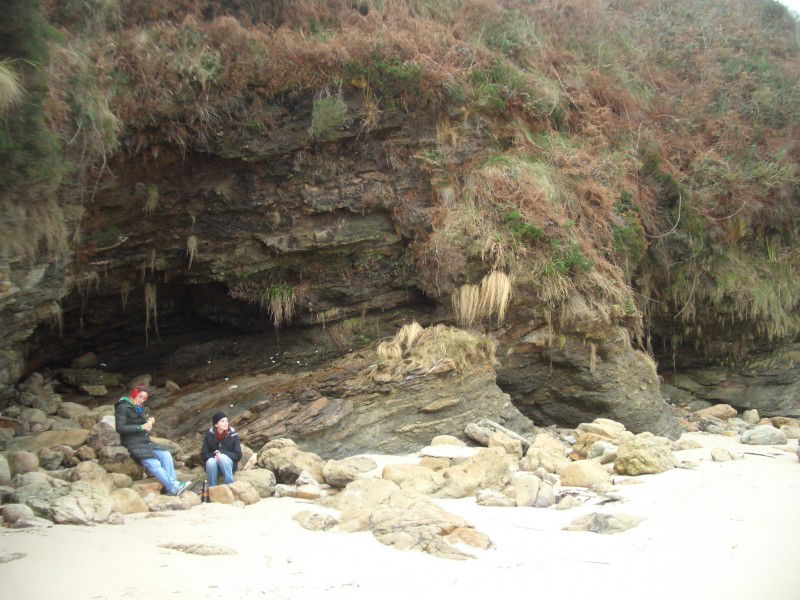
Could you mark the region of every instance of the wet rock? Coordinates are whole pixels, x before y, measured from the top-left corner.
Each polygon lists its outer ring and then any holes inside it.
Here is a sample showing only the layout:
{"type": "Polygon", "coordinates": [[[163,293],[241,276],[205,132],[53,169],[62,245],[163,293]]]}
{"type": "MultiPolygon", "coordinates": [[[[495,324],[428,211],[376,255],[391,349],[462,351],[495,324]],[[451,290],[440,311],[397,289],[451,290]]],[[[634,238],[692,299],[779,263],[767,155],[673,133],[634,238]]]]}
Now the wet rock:
{"type": "Polygon", "coordinates": [[[561,479],[561,484],[565,486],[582,487],[589,488],[598,483],[610,482],[611,478],[610,475],[597,459],[585,460],[586,459],[572,462],[566,467],[560,471],[561,479]]]}
{"type": "Polygon", "coordinates": [[[632,439],[621,444],[618,449],[614,467],[618,473],[628,475],[655,474],[674,468],[677,462],[671,450],[671,441],[646,432],[637,435],[632,439]]]}
{"type": "Polygon", "coordinates": [[[313,531],[326,531],[332,529],[340,522],[335,518],[329,515],[310,511],[302,511],[291,517],[300,524],[305,529],[313,531]]]}
{"type": "Polygon", "coordinates": [[[787,443],[787,437],[784,432],[772,426],[766,425],[757,425],[754,429],[744,432],[740,438],[741,443],[752,445],[778,445],[787,443]]]}
{"type": "Polygon", "coordinates": [[[644,519],[620,513],[616,514],[591,513],[577,518],[563,529],[567,531],[585,531],[603,534],[613,534],[622,532],[638,525],[644,519]]]}

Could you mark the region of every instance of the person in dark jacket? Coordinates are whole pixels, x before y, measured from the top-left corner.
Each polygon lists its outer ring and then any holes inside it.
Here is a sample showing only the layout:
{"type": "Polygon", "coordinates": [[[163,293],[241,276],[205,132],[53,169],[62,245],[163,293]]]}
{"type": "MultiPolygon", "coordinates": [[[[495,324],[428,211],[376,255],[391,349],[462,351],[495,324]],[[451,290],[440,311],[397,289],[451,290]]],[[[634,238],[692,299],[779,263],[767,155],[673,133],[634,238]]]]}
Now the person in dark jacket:
{"type": "Polygon", "coordinates": [[[150,433],[153,427],[154,417],[145,418],[143,406],[148,398],[148,393],[143,386],[137,386],[126,396],[122,397],[115,405],[115,412],[116,430],[120,436],[122,445],[127,448],[131,456],[136,460],[152,475],[160,482],[167,494],[172,495],[178,495],[188,487],[189,483],[177,481],[171,454],[150,440],[150,433]]]}
{"type": "Polygon", "coordinates": [[[209,486],[217,486],[218,472],[222,472],[225,484],[233,483],[233,475],[242,456],[241,448],[238,433],[230,426],[226,415],[222,412],[217,412],[212,417],[212,426],[205,434],[201,450],[201,457],[204,462],[209,486]]]}

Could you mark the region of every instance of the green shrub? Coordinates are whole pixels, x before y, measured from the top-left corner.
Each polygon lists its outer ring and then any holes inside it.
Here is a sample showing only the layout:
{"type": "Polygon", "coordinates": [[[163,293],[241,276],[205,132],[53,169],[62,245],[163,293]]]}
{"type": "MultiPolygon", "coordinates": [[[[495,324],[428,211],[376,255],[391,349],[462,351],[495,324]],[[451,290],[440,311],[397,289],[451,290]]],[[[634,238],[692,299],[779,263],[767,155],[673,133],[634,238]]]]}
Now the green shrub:
{"type": "Polygon", "coordinates": [[[309,132],[312,137],[319,139],[325,139],[329,138],[344,126],[347,121],[347,107],[341,96],[341,91],[331,94],[326,90],[314,100],[312,112],[312,120],[309,132]]]}

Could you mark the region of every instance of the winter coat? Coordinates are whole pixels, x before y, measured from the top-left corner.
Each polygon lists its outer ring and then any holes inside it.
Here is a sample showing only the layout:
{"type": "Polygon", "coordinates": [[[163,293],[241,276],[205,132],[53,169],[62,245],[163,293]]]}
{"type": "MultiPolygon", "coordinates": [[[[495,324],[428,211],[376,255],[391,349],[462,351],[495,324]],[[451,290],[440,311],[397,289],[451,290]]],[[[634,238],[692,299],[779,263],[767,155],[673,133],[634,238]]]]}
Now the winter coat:
{"type": "Polygon", "coordinates": [[[208,459],[213,457],[216,450],[229,457],[233,462],[233,471],[236,471],[238,464],[242,456],[240,441],[238,434],[233,427],[229,427],[226,433],[226,437],[219,441],[216,438],[214,426],[205,433],[201,450],[201,454],[202,462],[205,463],[208,459]]]}
{"type": "Polygon", "coordinates": [[[115,405],[115,412],[116,430],[120,436],[122,445],[127,448],[132,457],[139,461],[148,458],[154,458],[153,450],[165,450],[150,440],[149,433],[141,428],[147,421],[146,417],[138,412],[134,404],[125,395],[115,405]]]}

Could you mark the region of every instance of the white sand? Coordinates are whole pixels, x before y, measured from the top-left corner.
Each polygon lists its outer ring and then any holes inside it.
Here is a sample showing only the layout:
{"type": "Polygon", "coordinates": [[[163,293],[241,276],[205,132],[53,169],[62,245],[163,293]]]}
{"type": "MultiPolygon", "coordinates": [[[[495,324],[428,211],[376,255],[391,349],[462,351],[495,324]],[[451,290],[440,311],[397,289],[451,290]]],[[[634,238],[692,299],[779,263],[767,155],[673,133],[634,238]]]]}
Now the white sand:
{"type": "Polygon", "coordinates": [[[800,465],[795,454],[774,447],[738,445],[728,438],[703,434],[686,434],[707,444],[778,456],[747,455],[739,462],[715,463],[708,460],[709,450],[681,451],[676,456],[700,461],[697,470],[677,469],[662,474],[635,478],[643,483],[617,486],[624,500],[600,506],[586,505],[569,510],[480,507],[471,499],[440,501],[444,508],[461,515],[492,538],[495,548],[477,552],[474,560],[451,561],[412,551],[402,552],[379,544],[370,533],[309,532],[290,518],[302,509],[329,512],[314,503],[286,498],[264,500],[245,509],[213,503],[182,512],[127,516],[123,526],[57,526],[34,530],[0,530],[0,556],[15,552],[27,553],[24,558],[0,565],[2,597],[18,599],[215,599],[408,598],[490,598],[497,593],[523,598],[667,599],[676,597],[707,600],[800,599],[800,465]],[[645,517],[638,527],[613,535],[561,531],[563,527],[581,514],[597,511],[645,517]],[[213,543],[237,550],[236,556],[197,556],[158,547],[159,543],[213,543]]]}

